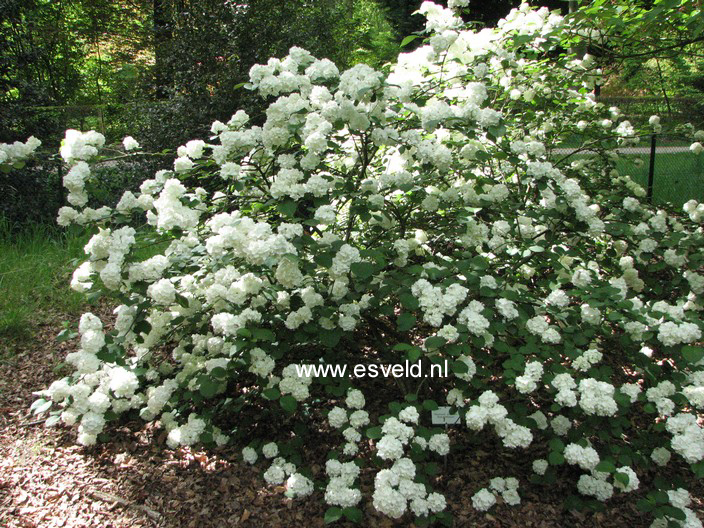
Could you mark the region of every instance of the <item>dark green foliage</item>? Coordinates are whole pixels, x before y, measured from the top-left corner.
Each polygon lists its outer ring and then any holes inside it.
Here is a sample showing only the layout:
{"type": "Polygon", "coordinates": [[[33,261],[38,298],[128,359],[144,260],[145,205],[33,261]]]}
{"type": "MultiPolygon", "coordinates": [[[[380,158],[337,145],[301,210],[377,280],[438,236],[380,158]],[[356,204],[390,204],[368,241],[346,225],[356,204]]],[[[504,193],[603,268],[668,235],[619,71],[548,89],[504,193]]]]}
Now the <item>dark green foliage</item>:
{"type": "Polygon", "coordinates": [[[8,172],[0,171],[0,221],[8,221],[12,224],[53,221],[56,213],[63,202],[62,183],[60,177],[60,163],[55,159],[51,160],[45,159],[41,161],[29,161],[25,167],[8,172]]]}

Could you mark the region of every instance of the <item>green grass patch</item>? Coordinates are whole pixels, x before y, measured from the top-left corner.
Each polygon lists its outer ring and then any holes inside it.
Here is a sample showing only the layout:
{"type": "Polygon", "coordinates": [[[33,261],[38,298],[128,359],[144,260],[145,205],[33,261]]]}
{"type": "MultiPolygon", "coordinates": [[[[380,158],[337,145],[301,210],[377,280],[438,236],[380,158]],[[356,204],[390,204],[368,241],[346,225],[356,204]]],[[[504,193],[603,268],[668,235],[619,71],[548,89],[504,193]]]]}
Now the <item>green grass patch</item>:
{"type": "MultiPolygon", "coordinates": [[[[704,201],[704,156],[698,156],[688,152],[680,153],[657,153],[655,159],[655,168],[653,180],[653,201],[657,204],[669,202],[679,207],[689,200],[704,201]]],[[[617,169],[621,174],[628,175],[641,186],[647,188],[649,168],[649,154],[634,154],[618,162],[617,169]],[[632,161],[639,158],[642,162],[639,167],[632,161]]]]}
{"type": "Polygon", "coordinates": [[[47,225],[32,225],[15,229],[7,222],[0,218],[0,341],[20,341],[31,337],[33,328],[52,313],[77,314],[86,300],[83,296],[71,290],[69,286],[71,275],[79,259],[83,257],[83,248],[90,236],[80,229],[63,231],[47,225]]]}

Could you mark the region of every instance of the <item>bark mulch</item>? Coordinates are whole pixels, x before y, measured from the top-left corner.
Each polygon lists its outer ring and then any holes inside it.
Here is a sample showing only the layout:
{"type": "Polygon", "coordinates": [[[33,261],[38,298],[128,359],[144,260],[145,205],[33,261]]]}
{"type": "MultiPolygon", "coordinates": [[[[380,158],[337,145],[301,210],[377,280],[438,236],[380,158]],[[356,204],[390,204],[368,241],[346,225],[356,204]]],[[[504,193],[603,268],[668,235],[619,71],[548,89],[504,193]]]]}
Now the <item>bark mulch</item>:
{"type": "MultiPolygon", "coordinates": [[[[320,490],[306,500],[294,502],[284,497],[283,488],[268,488],[261,477],[261,464],[251,467],[239,461],[239,448],[229,447],[209,452],[184,449],[173,451],[164,447],[162,432],[136,423],[126,424],[114,431],[114,442],[89,448],[75,445],[75,431],[62,427],[44,428],[29,411],[33,392],[45,388],[58,375],[61,361],[72,345],[54,341],[62,320],[58,315],[53,321],[39,325],[33,342],[2,351],[0,361],[0,527],[231,527],[322,527],[325,508],[320,490]]],[[[566,487],[538,488],[528,483],[530,458],[518,451],[506,457],[506,450],[488,445],[458,445],[435,484],[446,496],[457,527],[533,527],[538,528],[593,527],[646,527],[652,522],[636,510],[633,496],[614,497],[603,513],[568,512],[561,506],[565,496],[575,490],[566,487]],[[494,476],[517,476],[521,482],[522,503],[516,507],[499,504],[489,514],[472,510],[470,497],[494,476]]],[[[414,526],[407,518],[395,523],[375,514],[370,499],[361,503],[366,515],[363,526],[377,527],[414,526]]],[[[322,478],[326,447],[321,445],[310,449],[319,459],[312,469],[322,478]]],[[[373,471],[366,469],[361,482],[367,498],[373,483],[373,471]]]]}

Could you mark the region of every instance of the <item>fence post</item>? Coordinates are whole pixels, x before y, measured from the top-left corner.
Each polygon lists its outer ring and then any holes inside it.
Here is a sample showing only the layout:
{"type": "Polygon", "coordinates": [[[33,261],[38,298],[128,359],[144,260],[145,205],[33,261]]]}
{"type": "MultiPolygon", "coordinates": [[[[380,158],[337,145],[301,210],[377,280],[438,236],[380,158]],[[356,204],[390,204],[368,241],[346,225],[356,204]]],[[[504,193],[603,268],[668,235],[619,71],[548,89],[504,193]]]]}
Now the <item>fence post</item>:
{"type": "Polygon", "coordinates": [[[656,135],[654,132],[651,136],[650,161],[649,168],[647,188],[647,197],[648,201],[652,203],[653,199],[654,172],[655,166],[656,144],[656,135]]]}
{"type": "Polygon", "coordinates": [[[58,177],[58,188],[59,208],[63,206],[65,197],[64,197],[63,174],[63,165],[60,156],[57,161],[58,161],[57,169],[58,177]]]}

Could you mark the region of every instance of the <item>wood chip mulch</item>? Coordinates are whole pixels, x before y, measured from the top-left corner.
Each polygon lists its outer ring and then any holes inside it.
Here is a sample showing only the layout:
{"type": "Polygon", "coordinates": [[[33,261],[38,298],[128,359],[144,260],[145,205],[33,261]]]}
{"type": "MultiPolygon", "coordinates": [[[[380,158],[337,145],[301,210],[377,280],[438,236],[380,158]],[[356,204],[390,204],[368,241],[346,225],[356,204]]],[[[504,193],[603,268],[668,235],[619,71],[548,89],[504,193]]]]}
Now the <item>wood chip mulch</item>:
{"type": "MultiPolygon", "coordinates": [[[[209,452],[184,449],[173,451],[164,447],[162,432],[132,422],[113,431],[114,442],[85,449],[75,444],[75,431],[64,427],[44,428],[29,411],[33,392],[47,387],[59,374],[59,365],[72,345],[56,343],[54,338],[61,328],[59,315],[48,323],[38,324],[33,342],[0,351],[0,527],[122,527],[129,528],[152,527],[295,527],[322,528],[325,507],[320,490],[307,499],[294,502],[284,497],[282,487],[271,488],[261,479],[262,464],[252,467],[240,462],[239,448],[229,447],[209,452]]],[[[497,445],[457,445],[435,485],[446,496],[457,527],[517,528],[614,527],[648,527],[651,521],[636,510],[634,496],[614,497],[603,513],[565,511],[561,502],[574,489],[554,487],[542,490],[528,483],[530,460],[524,453],[496,449],[497,445]],[[486,514],[472,509],[470,497],[494,476],[514,476],[520,479],[521,504],[515,507],[499,504],[486,514]]],[[[369,497],[374,471],[365,471],[361,485],[367,492],[362,507],[365,513],[364,527],[414,526],[406,517],[395,523],[374,513],[369,497]]],[[[320,458],[313,470],[322,478],[326,446],[316,448],[320,458]]],[[[700,499],[694,505],[700,513],[704,509],[700,499]]],[[[333,526],[349,527],[353,524],[338,523],[333,526]]]]}

